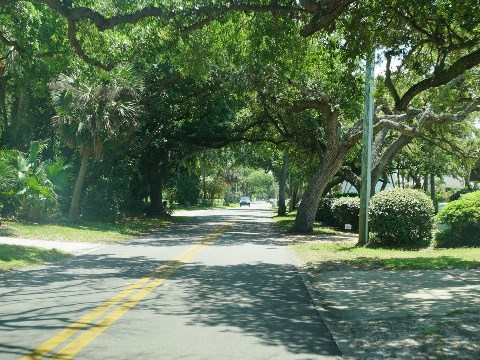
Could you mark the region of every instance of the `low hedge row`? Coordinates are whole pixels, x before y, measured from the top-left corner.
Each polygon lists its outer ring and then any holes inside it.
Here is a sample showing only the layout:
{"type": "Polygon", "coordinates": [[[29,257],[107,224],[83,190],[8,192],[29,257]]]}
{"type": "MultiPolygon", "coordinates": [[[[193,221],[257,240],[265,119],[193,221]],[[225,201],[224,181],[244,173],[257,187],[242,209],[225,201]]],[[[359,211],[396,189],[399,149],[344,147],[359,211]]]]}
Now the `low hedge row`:
{"type": "Polygon", "coordinates": [[[435,235],[434,247],[453,247],[476,246],[480,246],[480,191],[477,191],[464,194],[457,200],[451,202],[441,209],[436,218],[436,221],[439,226],[439,230],[435,235]]]}
{"type": "Polygon", "coordinates": [[[360,197],[342,197],[332,200],[331,210],[332,214],[335,220],[339,225],[342,229],[346,223],[352,225],[352,231],[358,232],[359,225],[360,197]]]}
{"type": "MultiPolygon", "coordinates": [[[[437,247],[451,247],[480,246],[480,191],[465,193],[456,200],[449,203],[434,218],[434,209],[432,200],[423,191],[411,189],[403,189],[395,188],[375,194],[370,200],[369,215],[370,246],[377,247],[409,249],[427,247],[432,243],[432,233],[435,233],[433,245],[437,247]],[[439,230],[432,231],[436,222],[439,230]]],[[[318,213],[320,220],[326,225],[343,228],[344,224],[351,224],[354,231],[358,231],[360,201],[358,197],[336,197],[322,198],[318,213]]]]}
{"type": "Polygon", "coordinates": [[[335,194],[324,196],[320,201],[316,215],[315,220],[320,222],[326,226],[339,227],[343,227],[345,223],[342,223],[340,219],[339,219],[332,213],[333,203],[338,199],[350,197],[358,197],[358,194],[352,193],[335,193],[335,194]]]}

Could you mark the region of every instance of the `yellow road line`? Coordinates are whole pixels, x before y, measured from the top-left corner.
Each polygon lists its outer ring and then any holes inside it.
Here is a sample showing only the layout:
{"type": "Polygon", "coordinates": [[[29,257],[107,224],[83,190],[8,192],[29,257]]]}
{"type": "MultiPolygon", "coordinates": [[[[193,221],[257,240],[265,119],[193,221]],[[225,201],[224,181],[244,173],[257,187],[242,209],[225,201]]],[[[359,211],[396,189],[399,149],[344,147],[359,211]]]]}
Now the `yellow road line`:
{"type": "MultiPolygon", "coordinates": [[[[163,283],[167,277],[180,268],[184,262],[188,261],[221,235],[232,224],[226,224],[191,246],[165,264],[159,267],[146,276],[142,278],[101,305],[46,341],[19,360],[39,360],[81,330],[91,324],[96,319],[100,317],[117,304],[121,302],[136,290],[153,279],[159,274],[171,266],[176,263],[170,270],[164,272],[162,276],[153,281],[122,304],[116,309],[123,308],[127,309],[111,323],[113,323],[155,288],[163,283]],[[137,298],[137,294],[144,294],[144,289],[150,289],[147,293],[136,301],[130,307],[131,299],[137,298]],[[152,288],[151,289],[151,284],[155,284],[152,288]]],[[[102,330],[82,347],[83,348],[104,330],[102,330]]],[[[97,324],[91,328],[95,328],[98,324],[103,323],[103,319],[97,324]]],[[[55,357],[59,356],[59,352],[55,357]]]]}
{"type": "MultiPolygon", "coordinates": [[[[186,262],[178,264],[160,277],[150,283],[145,287],[140,290],[103,318],[96,324],[91,327],[57,353],[52,359],[58,360],[61,359],[70,359],[74,356],[125,314],[127,312],[154,290],[157,287],[163,284],[169,276],[175,272],[188,261],[204,249],[202,248],[184,260],[186,262]]],[[[206,243],[204,247],[209,246],[206,243]]]]}

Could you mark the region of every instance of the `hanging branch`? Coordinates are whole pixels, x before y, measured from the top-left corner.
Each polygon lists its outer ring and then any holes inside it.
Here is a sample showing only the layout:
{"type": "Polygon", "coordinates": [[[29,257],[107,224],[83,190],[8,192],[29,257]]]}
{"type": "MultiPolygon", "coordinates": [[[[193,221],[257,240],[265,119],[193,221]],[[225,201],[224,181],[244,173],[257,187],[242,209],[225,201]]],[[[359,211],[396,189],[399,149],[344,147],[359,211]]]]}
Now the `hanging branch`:
{"type": "Polygon", "coordinates": [[[414,97],[422,92],[432,88],[438,87],[447,83],[468,70],[480,64],[480,49],[477,50],[460,58],[447,68],[434,74],[430,77],[426,78],[410,87],[395,105],[396,110],[405,110],[408,106],[414,97]]]}
{"type": "Polygon", "coordinates": [[[98,60],[94,59],[87,55],[83,49],[82,45],[77,38],[77,32],[76,21],[70,20],[68,22],[68,38],[76,53],[81,59],[87,63],[98,67],[108,71],[112,70],[114,68],[114,64],[110,63],[109,64],[105,64],[98,60]]]}

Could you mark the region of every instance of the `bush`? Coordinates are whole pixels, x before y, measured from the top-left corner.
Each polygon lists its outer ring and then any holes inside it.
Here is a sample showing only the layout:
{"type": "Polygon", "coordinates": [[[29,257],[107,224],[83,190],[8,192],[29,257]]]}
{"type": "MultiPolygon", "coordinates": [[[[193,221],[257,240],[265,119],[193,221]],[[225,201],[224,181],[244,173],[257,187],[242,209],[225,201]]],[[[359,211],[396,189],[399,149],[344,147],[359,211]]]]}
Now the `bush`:
{"type": "Polygon", "coordinates": [[[449,203],[444,207],[440,211],[437,215],[436,220],[437,224],[445,224],[447,227],[438,231],[435,236],[435,247],[442,247],[480,246],[480,191],[468,193],[460,197],[460,199],[449,203]]]}
{"type": "Polygon", "coordinates": [[[458,188],[453,191],[449,198],[449,201],[454,201],[460,199],[461,196],[468,193],[474,192],[475,190],[471,188],[467,187],[460,187],[462,188],[458,188]]]}
{"type": "Polygon", "coordinates": [[[18,192],[17,196],[19,203],[16,214],[19,219],[34,222],[45,222],[49,221],[57,215],[58,211],[58,198],[51,185],[46,181],[36,176],[30,176],[24,180],[23,189],[18,192]]]}
{"type": "Polygon", "coordinates": [[[373,234],[372,238],[371,245],[392,248],[416,248],[428,246],[430,243],[432,235],[434,212],[433,202],[424,192],[412,189],[392,189],[375,194],[371,199],[369,212],[370,226],[370,230],[373,234]]]}
{"type": "Polygon", "coordinates": [[[337,223],[342,227],[346,224],[352,224],[352,231],[358,232],[359,222],[360,203],[360,199],[357,195],[357,197],[342,197],[334,199],[331,204],[331,211],[334,218],[337,223]]]}
{"type": "Polygon", "coordinates": [[[114,222],[123,216],[121,209],[123,192],[125,191],[125,187],[120,187],[114,179],[101,178],[93,185],[86,188],[81,209],[82,209],[82,219],[86,221],[114,222]]]}
{"type": "Polygon", "coordinates": [[[332,202],[336,199],[330,196],[326,196],[326,197],[321,198],[317,211],[315,219],[323,224],[323,225],[328,226],[338,226],[333,215],[331,210],[332,204],[332,202]]]}
{"type": "Polygon", "coordinates": [[[316,215],[315,220],[320,222],[326,226],[340,227],[344,224],[338,222],[334,216],[332,212],[332,205],[334,200],[339,198],[346,197],[358,197],[358,194],[348,193],[336,193],[331,195],[327,195],[321,198],[317,211],[316,215]]]}

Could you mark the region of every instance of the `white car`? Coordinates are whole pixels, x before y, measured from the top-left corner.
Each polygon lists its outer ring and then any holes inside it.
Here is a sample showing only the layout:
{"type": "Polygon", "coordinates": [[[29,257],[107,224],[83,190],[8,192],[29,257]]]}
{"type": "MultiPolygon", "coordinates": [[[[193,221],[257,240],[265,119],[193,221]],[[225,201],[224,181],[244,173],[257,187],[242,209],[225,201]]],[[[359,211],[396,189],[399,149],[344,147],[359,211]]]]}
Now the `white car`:
{"type": "Polygon", "coordinates": [[[248,205],[250,208],[250,198],[248,197],[241,197],[240,202],[240,208],[243,205],[248,205]]]}

